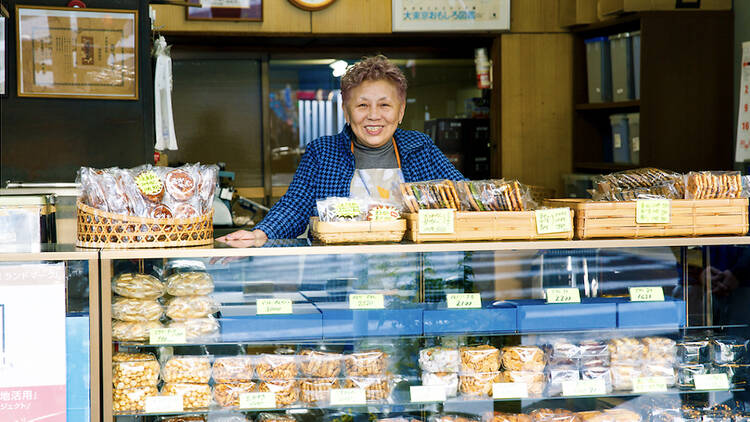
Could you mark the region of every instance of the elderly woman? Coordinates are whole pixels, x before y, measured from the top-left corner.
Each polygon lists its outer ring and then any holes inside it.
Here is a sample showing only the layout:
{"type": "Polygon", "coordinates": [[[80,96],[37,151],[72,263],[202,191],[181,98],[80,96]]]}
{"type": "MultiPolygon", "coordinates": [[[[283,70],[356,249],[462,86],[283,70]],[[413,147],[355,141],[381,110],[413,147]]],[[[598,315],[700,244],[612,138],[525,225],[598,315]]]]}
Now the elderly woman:
{"type": "MultiPolygon", "coordinates": [[[[217,239],[229,243],[261,245],[269,238],[294,238],[303,233],[311,216],[316,213],[316,200],[331,197],[346,197],[363,190],[359,172],[383,169],[400,169],[406,182],[440,179],[460,180],[464,178],[434,144],[428,136],[420,132],[398,129],[405,112],[407,81],[401,70],[382,55],[364,59],[350,68],[341,79],[341,89],[346,126],[339,134],[315,139],[308,145],[287,192],[271,209],[265,218],[250,232],[241,230],[217,239]]],[[[368,177],[380,177],[384,172],[372,171],[368,177]]]]}

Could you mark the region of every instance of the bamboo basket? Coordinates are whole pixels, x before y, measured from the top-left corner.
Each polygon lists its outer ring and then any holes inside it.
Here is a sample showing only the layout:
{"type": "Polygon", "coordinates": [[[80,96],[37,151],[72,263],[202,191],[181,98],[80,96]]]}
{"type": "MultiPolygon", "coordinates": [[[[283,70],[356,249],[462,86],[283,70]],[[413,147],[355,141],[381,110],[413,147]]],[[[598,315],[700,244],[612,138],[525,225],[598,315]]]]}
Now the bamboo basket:
{"type": "Polygon", "coordinates": [[[310,224],[311,230],[313,237],[325,244],[348,243],[396,242],[400,242],[403,238],[406,228],[406,221],[402,219],[391,221],[372,222],[368,221],[336,222],[321,222],[318,217],[312,217],[310,224]]]}
{"type": "Polygon", "coordinates": [[[99,210],[77,201],[77,235],[76,246],[92,248],[144,248],[198,246],[213,244],[213,210],[207,214],[193,218],[171,219],[160,219],[122,215],[99,210]]]}
{"type": "MultiPolygon", "coordinates": [[[[558,239],[569,240],[573,238],[573,231],[542,234],[537,233],[535,211],[499,211],[483,212],[475,211],[469,212],[457,211],[454,218],[454,233],[448,234],[429,234],[419,233],[418,220],[418,214],[414,213],[403,214],[408,224],[406,238],[417,243],[429,241],[471,241],[494,240],[541,240],[558,239]]],[[[570,218],[572,228],[573,211],[571,210],[570,218]]]]}
{"type": "Polygon", "coordinates": [[[713,235],[745,235],[748,231],[748,198],[735,199],[671,200],[670,224],[636,224],[636,201],[607,202],[578,199],[554,199],[544,202],[549,206],[557,207],[565,206],[575,210],[575,230],[577,239],[606,238],[635,238],[713,235]]]}

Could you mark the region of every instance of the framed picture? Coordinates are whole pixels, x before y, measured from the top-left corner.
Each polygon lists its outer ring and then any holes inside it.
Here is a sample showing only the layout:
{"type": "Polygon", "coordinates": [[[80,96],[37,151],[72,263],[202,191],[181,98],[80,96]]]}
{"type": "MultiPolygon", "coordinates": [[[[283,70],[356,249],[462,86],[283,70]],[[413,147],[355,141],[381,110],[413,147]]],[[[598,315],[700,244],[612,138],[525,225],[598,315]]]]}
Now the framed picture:
{"type": "Polygon", "coordinates": [[[187,20],[221,20],[244,21],[262,21],[262,4],[263,0],[188,0],[189,3],[194,3],[199,6],[193,7],[186,7],[187,20]]]}
{"type": "Polygon", "coordinates": [[[463,31],[506,31],[510,29],[510,6],[511,0],[464,0],[460,1],[450,0],[392,0],[392,32],[398,32],[463,31]]]}
{"type": "Polygon", "coordinates": [[[132,10],[82,9],[27,6],[16,6],[18,82],[18,97],[80,98],[138,100],[138,27],[138,11],[132,10]]]}

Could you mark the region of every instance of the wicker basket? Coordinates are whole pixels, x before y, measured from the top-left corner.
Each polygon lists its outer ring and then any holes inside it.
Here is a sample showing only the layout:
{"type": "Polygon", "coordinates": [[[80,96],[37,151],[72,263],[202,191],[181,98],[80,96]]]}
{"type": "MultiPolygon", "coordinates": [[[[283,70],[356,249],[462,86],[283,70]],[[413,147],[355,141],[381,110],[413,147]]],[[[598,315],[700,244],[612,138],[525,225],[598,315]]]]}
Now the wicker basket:
{"type": "Polygon", "coordinates": [[[736,199],[671,200],[670,224],[636,224],[636,201],[611,202],[607,201],[594,201],[582,199],[553,199],[545,202],[548,206],[559,207],[564,206],[575,210],[575,230],[577,239],[606,238],[631,238],[718,235],[745,235],[748,231],[748,198],[736,199]]]}
{"type": "Polygon", "coordinates": [[[213,244],[213,209],[210,213],[194,218],[172,219],[160,219],[122,215],[99,210],[77,201],[77,238],[76,245],[80,247],[99,248],[144,248],[167,247],[200,246],[213,244]]]}
{"type": "MultiPolygon", "coordinates": [[[[573,231],[555,233],[537,234],[536,215],[534,211],[497,211],[481,212],[477,211],[465,212],[455,212],[454,225],[454,233],[446,234],[431,234],[419,233],[418,214],[414,213],[403,214],[408,223],[408,230],[405,237],[413,242],[438,241],[471,241],[494,240],[546,240],[557,239],[570,240],[573,236],[573,231]]],[[[570,215],[572,228],[573,211],[570,215]]]]}
{"type": "Polygon", "coordinates": [[[406,221],[402,219],[392,221],[376,222],[364,221],[342,222],[321,222],[318,217],[312,217],[310,225],[313,236],[324,244],[347,243],[397,242],[401,241],[406,230],[406,221]]]}

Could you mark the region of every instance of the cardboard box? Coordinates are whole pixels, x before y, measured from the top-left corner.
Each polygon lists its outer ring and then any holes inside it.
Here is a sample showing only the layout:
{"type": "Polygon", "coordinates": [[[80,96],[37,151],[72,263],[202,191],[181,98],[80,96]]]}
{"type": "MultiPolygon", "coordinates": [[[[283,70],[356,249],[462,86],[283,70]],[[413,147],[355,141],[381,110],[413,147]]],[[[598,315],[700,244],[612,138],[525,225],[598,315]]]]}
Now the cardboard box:
{"type": "Polygon", "coordinates": [[[558,0],[558,22],[561,27],[567,27],[593,23],[598,21],[597,12],[597,0],[558,0]]]}
{"type": "Polygon", "coordinates": [[[664,11],[671,10],[684,11],[699,10],[703,11],[710,10],[732,10],[732,0],[599,0],[598,11],[600,16],[614,15],[626,12],[649,11],[664,11]]]}

